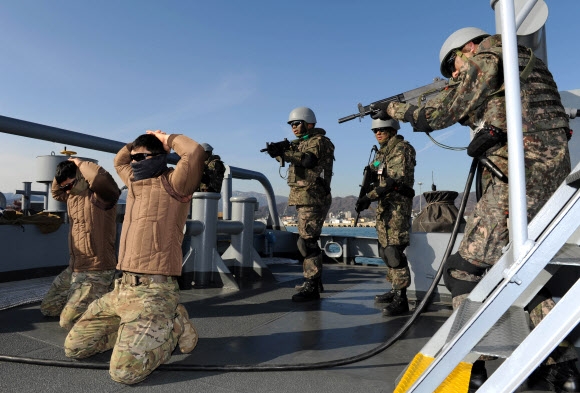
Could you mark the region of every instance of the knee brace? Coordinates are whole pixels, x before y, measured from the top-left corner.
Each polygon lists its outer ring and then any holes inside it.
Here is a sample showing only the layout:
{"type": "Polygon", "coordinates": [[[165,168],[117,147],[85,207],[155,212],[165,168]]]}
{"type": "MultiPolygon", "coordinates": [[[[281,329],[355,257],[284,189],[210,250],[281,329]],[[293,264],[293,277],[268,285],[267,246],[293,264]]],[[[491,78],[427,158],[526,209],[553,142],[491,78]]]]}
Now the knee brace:
{"type": "Polygon", "coordinates": [[[474,289],[478,282],[474,282],[457,279],[451,276],[450,271],[455,270],[463,271],[473,275],[482,276],[487,269],[478,267],[470,263],[461,257],[458,252],[448,257],[444,264],[443,278],[446,287],[451,293],[453,298],[461,295],[470,293],[474,289]]]}
{"type": "Polygon", "coordinates": [[[398,246],[391,246],[383,247],[379,245],[379,255],[386,265],[392,268],[404,268],[408,266],[408,262],[406,257],[404,253],[403,254],[404,247],[398,246]]]}
{"type": "Polygon", "coordinates": [[[321,252],[320,248],[319,248],[317,243],[318,239],[304,239],[300,236],[296,244],[301,255],[305,258],[310,257],[314,257],[320,254],[321,252]]]}

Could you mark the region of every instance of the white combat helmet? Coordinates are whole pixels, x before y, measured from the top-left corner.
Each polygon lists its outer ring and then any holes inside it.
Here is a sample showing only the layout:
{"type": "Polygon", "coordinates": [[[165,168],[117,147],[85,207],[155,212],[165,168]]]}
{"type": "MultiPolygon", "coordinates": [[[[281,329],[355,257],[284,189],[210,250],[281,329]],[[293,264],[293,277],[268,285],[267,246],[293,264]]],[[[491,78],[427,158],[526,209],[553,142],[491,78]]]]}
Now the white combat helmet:
{"type": "Polygon", "coordinates": [[[394,119],[383,120],[379,119],[373,119],[371,125],[371,130],[372,130],[380,128],[393,128],[394,130],[398,130],[400,129],[400,125],[398,121],[394,119]]]}
{"type": "Polygon", "coordinates": [[[316,124],[316,118],[314,112],[310,108],[306,107],[299,107],[292,110],[289,115],[288,124],[294,121],[303,121],[309,124],[316,124]]]}
{"type": "Polygon", "coordinates": [[[443,76],[449,78],[451,75],[446,64],[453,51],[462,47],[469,42],[478,38],[490,36],[489,34],[483,30],[475,27],[467,27],[458,30],[451,34],[442,45],[439,56],[440,64],[440,70],[443,76]]]}

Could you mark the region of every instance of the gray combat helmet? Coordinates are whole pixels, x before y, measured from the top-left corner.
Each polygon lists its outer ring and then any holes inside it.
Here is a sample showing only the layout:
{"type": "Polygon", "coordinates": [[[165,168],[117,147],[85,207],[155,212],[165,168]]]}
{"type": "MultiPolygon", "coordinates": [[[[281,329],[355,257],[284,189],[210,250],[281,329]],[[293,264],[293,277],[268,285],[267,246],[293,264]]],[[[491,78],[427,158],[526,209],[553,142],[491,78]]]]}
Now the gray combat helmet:
{"type": "Polygon", "coordinates": [[[207,143],[202,143],[201,145],[203,148],[205,152],[207,152],[211,153],[213,151],[213,147],[207,143]]]}
{"type": "Polygon", "coordinates": [[[288,124],[294,121],[303,121],[309,124],[316,124],[316,118],[314,112],[310,108],[306,107],[299,107],[292,110],[289,115],[288,124]]]}
{"type": "Polygon", "coordinates": [[[377,119],[373,119],[371,125],[371,130],[372,130],[380,128],[391,128],[395,130],[399,130],[400,129],[400,125],[398,121],[394,119],[383,120],[377,119]]]}
{"type": "Polygon", "coordinates": [[[451,34],[442,45],[439,56],[440,64],[440,70],[442,75],[448,78],[451,77],[446,64],[453,51],[461,48],[470,41],[489,36],[489,34],[483,30],[475,27],[467,27],[458,30],[451,34]]]}

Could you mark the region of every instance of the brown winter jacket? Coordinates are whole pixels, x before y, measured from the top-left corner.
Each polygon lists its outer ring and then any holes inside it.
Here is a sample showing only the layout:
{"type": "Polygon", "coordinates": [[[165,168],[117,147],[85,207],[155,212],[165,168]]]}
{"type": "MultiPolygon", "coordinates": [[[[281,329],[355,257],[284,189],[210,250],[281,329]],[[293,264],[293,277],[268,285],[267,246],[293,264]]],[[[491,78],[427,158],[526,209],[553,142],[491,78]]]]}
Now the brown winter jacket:
{"type": "Polygon", "coordinates": [[[181,158],[174,169],[170,169],[158,177],[134,181],[130,155],[132,144],[128,144],[117,153],[114,162],[115,167],[121,179],[128,187],[126,210],[121,234],[118,269],[129,272],[147,274],[158,274],[170,276],[180,276],[182,268],[182,250],[183,232],[192,194],[199,186],[204,167],[205,151],[198,143],[183,135],[171,134],[166,142],[181,158]]]}
{"type": "Polygon", "coordinates": [[[77,184],[70,194],[59,189],[59,184],[53,178],[52,189],[52,195],[55,200],[66,202],[70,222],[69,239],[69,252],[70,256],[69,265],[74,272],[111,270],[115,269],[116,261],[115,243],[116,239],[116,206],[120,191],[112,176],[104,169],[98,165],[89,161],[83,161],[78,165],[77,176],[77,184]],[[77,186],[88,183],[88,188],[77,186]]]}

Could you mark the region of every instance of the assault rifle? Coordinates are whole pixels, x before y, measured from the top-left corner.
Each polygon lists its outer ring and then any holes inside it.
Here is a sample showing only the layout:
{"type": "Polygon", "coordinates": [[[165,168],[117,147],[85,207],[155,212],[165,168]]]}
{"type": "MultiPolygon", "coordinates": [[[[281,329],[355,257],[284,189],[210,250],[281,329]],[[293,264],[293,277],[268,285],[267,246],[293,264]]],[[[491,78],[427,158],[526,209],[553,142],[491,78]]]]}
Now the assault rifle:
{"type": "Polygon", "coordinates": [[[260,152],[267,152],[272,158],[276,158],[280,162],[280,166],[283,167],[285,166],[285,162],[283,157],[283,153],[290,148],[291,144],[286,137],[283,141],[277,142],[266,142],[266,148],[260,150],[260,152]]]}
{"type": "Polygon", "coordinates": [[[360,102],[358,105],[359,112],[342,118],[338,119],[338,123],[341,123],[352,120],[356,118],[362,119],[363,117],[385,108],[391,102],[395,102],[408,103],[419,106],[428,100],[433,95],[437,94],[448,86],[448,80],[436,77],[433,82],[433,83],[402,93],[372,103],[364,107],[360,102]]]}
{"type": "Polygon", "coordinates": [[[361,206],[360,202],[362,197],[366,195],[370,190],[372,182],[372,174],[370,171],[370,163],[373,152],[377,152],[378,148],[374,144],[369,156],[369,163],[364,167],[363,173],[362,184],[360,185],[360,189],[359,196],[355,204],[355,210],[357,213],[354,223],[354,227],[357,226],[360,214],[362,211],[368,208],[368,206],[361,206]]]}

